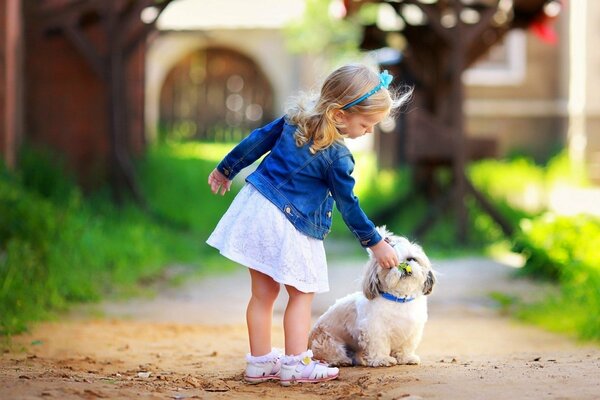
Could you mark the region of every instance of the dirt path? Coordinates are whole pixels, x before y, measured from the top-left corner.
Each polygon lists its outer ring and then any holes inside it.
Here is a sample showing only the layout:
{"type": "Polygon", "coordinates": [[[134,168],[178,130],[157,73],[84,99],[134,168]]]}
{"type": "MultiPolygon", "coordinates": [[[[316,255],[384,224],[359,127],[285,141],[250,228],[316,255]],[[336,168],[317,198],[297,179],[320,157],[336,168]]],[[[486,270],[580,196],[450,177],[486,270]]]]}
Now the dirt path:
{"type": "MultiPolygon", "coordinates": [[[[248,277],[244,270],[225,277],[210,278],[165,291],[155,298],[101,305],[105,318],[75,316],[64,321],[39,325],[33,332],[15,339],[15,351],[7,352],[0,357],[0,399],[97,399],[170,399],[198,398],[205,399],[250,399],[261,398],[294,399],[589,399],[600,399],[600,348],[592,346],[579,346],[565,338],[519,324],[501,315],[488,298],[489,291],[535,293],[540,289],[509,278],[509,268],[489,260],[477,259],[436,262],[439,282],[430,298],[430,318],[419,353],[423,362],[420,366],[399,366],[387,368],[343,368],[340,380],[316,385],[299,385],[285,389],[274,383],[248,385],[242,382],[243,356],[247,350],[244,310],[248,294],[248,277]]],[[[330,270],[331,293],[318,296],[314,308],[316,317],[336,299],[357,288],[362,263],[333,264],[330,270]]],[[[282,293],[276,307],[274,344],[280,346],[283,342],[280,321],[285,298],[282,293]]]]}

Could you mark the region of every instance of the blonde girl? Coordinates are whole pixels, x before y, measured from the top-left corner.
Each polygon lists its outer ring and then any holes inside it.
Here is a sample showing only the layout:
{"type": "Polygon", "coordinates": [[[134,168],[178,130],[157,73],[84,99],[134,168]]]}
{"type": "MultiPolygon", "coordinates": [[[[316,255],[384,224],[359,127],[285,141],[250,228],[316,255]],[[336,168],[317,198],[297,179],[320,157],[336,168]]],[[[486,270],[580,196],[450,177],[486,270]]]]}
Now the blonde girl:
{"type": "Polygon", "coordinates": [[[388,88],[393,77],[386,72],[378,73],[363,65],[346,65],[332,72],[323,83],[319,97],[307,106],[299,102],[282,117],[254,131],[234,148],[209,175],[208,182],[213,193],[222,195],[229,191],[232,179],[245,167],[267,154],[255,171],[246,178],[246,184],[235,198],[207,241],[224,256],[247,267],[251,277],[251,294],[246,313],[250,347],[245,374],[246,381],[256,383],[268,380],[279,380],[284,387],[295,382],[321,382],[337,378],[339,370],[312,359],[312,353],[307,347],[312,301],[315,294],[329,290],[326,259],[323,241],[330,230],[334,203],[362,247],[369,248],[381,266],[391,268],[398,264],[396,253],[383,239],[360,207],[353,190],[355,182],[352,176],[354,160],[344,141],[373,133],[376,125],[389,115],[391,111],[406,101],[408,93],[396,100],[388,88]],[[271,335],[273,306],[282,284],[290,295],[284,315],[285,354],[272,348],[271,335]]]}

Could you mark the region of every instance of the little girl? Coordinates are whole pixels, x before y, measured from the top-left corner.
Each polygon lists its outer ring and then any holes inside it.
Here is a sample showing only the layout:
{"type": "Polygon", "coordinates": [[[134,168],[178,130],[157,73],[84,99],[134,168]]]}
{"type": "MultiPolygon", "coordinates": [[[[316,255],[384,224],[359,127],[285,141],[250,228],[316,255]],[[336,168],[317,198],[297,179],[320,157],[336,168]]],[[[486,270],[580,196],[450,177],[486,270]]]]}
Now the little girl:
{"type": "Polygon", "coordinates": [[[255,383],[273,379],[286,386],[294,382],[321,382],[337,378],[339,370],[312,359],[312,353],[307,347],[311,318],[311,306],[314,294],[328,291],[327,265],[323,241],[330,230],[334,202],[349,228],[363,247],[369,248],[380,265],[390,269],[398,264],[396,253],[382,238],[360,207],[353,190],[355,182],[352,176],[355,161],[343,141],[372,133],[375,126],[406,100],[408,94],[397,100],[387,89],[393,77],[385,71],[379,75],[363,65],[347,65],[336,70],[326,78],[318,98],[309,108],[299,103],[284,116],[253,132],[236,146],[209,175],[208,182],[213,193],[225,194],[230,188],[234,176],[265,154],[269,153],[254,172],[247,177],[245,184],[206,242],[228,258],[249,268],[251,279],[251,294],[246,313],[250,345],[245,376],[246,382],[255,383]],[[271,348],[272,311],[282,283],[290,297],[284,314],[285,355],[271,348]]]}

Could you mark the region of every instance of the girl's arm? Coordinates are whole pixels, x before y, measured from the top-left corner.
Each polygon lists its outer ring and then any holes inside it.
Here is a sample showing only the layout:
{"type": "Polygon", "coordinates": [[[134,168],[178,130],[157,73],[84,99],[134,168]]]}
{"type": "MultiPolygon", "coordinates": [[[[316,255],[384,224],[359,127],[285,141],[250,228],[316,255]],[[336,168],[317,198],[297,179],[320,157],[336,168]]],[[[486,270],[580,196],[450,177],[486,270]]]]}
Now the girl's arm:
{"type": "Polygon", "coordinates": [[[399,261],[396,253],[390,245],[386,243],[376,229],[374,224],[370,221],[360,206],[358,200],[353,191],[355,184],[355,180],[351,175],[354,168],[354,161],[351,155],[347,155],[333,162],[328,171],[327,177],[329,186],[337,207],[341,214],[346,224],[353,233],[359,240],[362,246],[370,248],[375,258],[380,265],[385,268],[391,268],[398,265],[399,261]]]}
{"type": "Polygon", "coordinates": [[[217,176],[217,182],[221,177],[231,180],[245,167],[253,163],[263,155],[272,149],[278,139],[281,135],[285,122],[284,116],[262,127],[255,130],[232,149],[216,168],[222,176],[217,176]]]}

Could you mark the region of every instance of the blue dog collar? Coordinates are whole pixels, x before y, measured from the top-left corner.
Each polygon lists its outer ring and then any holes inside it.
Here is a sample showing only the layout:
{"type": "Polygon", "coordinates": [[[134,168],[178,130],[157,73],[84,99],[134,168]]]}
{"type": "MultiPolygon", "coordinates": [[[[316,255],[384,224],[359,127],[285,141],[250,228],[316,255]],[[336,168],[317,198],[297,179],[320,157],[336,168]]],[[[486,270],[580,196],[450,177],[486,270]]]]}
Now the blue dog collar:
{"type": "Polygon", "coordinates": [[[401,297],[397,297],[391,294],[386,292],[382,292],[381,295],[384,298],[388,300],[400,303],[406,303],[415,300],[415,297],[407,297],[409,296],[401,297]]]}
{"type": "Polygon", "coordinates": [[[378,91],[382,88],[387,89],[392,81],[394,77],[385,70],[379,74],[380,82],[377,86],[370,91],[353,101],[349,103],[342,107],[342,110],[345,110],[363,101],[378,91]]]}

